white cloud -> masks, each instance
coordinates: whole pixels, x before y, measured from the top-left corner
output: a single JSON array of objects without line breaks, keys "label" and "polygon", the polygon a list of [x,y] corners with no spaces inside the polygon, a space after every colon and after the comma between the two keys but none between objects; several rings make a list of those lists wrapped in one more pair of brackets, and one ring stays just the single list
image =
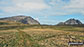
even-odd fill
[{"label": "white cloud", "polygon": [[66,8],[84,8],[84,0],[71,0],[70,4],[63,7]]},{"label": "white cloud", "polygon": [[[46,1],[46,0],[10,0],[11,1],[11,4],[9,4],[10,6],[0,7],[0,9],[2,9],[5,12],[7,13],[26,13],[29,12],[33,14],[34,13],[36,12],[39,13],[40,15],[47,15],[48,16],[49,15],[50,16],[51,15],[52,16],[52,15],[58,16],[58,15],[68,15],[73,13],[81,13],[84,14],[84,3],[83,4],[84,0],[71,0],[69,2],[65,2],[61,0],[50,0],[50,2],[48,2],[47,4],[44,1]],[[5,5],[8,4],[9,2],[6,3],[2,2],[2,4],[5,4]],[[48,1],[48,0],[47,0]],[[6,1],[5,2],[6,2]],[[52,5],[52,6],[51,5]],[[51,6],[51,7],[50,7]],[[33,12],[33,13],[32,12]]]},{"label": "white cloud", "polygon": [[63,9],[69,13],[72,13],[70,14],[75,13],[80,13],[84,14],[83,11],[84,13],[84,0],[71,0],[70,4],[63,6],[62,9]]},{"label": "white cloud", "polygon": [[[48,8],[48,4],[47,6],[43,1],[44,0],[12,0],[12,4],[14,5],[3,7],[0,8],[3,10],[4,10],[4,12],[14,13],[17,12],[25,12],[38,11]],[[6,4],[5,3],[5,5],[6,5]]]},{"label": "white cloud", "polygon": [[[81,14],[84,14],[84,0],[70,0],[70,1],[66,2],[66,0],[65,1],[62,1],[62,0],[52,0],[52,1],[48,2],[48,5],[50,5],[50,6],[52,5],[53,7],[52,7],[54,10],[57,10],[57,11],[52,11],[54,15],[55,14],[56,15],[57,14],[57,15],[69,15],[69,14],[73,14],[73,13],[81,13]],[[50,9],[49,11],[51,11]],[[55,13],[57,13],[55,14]],[[52,14],[52,13],[51,13]],[[50,14],[49,15],[50,15]]]},{"label": "white cloud", "polygon": [[3,8],[1,8],[5,10],[5,12],[24,12],[27,11],[25,12],[29,11],[27,12],[32,11],[36,11],[41,10],[46,8],[48,7],[44,4],[38,3],[34,3],[30,2],[32,3],[28,2],[30,3],[18,4],[15,5],[17,6],[11,6]]},{"label": "white cloud", "polygon": [[38,16],[37,18],[34,19],[36,20],[40,21],[39,20]]},{"label": "white cloud", "polygon": [[21,9],[33,10],[38,10],[47,8],[45,4],[39,3],[26,2],[27,3],[20,4],[16,4],[16,7],[23,8]]}]

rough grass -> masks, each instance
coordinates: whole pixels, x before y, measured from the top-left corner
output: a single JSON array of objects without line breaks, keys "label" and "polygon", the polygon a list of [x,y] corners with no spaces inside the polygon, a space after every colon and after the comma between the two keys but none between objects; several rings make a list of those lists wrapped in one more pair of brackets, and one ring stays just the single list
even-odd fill
[{"label": "rough grass", "polygon": [[29,28],[42,29],[52,29],[56,30],[69,31],[74,31],[78,32],[76,31],[80,32],[84,32],[84,27],[80,27],[70,26],[52,26],[42,25],[44,26],[40,25],[30,25],[20,24],[18,25],[2,25],[0,26],[0,30],[6,30],[10,29],[8,30],[13,29],[18,29],[16,28],[22,29]]},{"label": "rough grass", "polygon": [[41,47],[41,44],[40,46],[37,42],[36,43],[34,39],[33,41],[33,38],[31,36],[24,32],[20,30],[17,31],[19,32],[0,32],[0,47]]},{"label": "rough grass", "polygon": [[[84,27],[79,27],[65,26],[47,26],[33,25],[28,25],[22,26],[24,25],[20,26],[20,24],[18,27],[10,28],[14,26],[4,26],[2,27],[7,29],[6,30],[2,29],[0,29],[0,47],[68,47],[68,44],[69,40],[76,42],[79,41],[83,42],[84,40]],[[82,47],[84,47],[83,45]]]}]

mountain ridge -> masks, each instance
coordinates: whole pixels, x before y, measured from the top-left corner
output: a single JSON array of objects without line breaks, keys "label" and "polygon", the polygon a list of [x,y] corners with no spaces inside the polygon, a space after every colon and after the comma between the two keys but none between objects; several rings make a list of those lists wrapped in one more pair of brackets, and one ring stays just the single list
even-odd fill
[{"label": "mountain ridge", "polygon": [[83,25],[83,24],[80,20],[76,19],[72,18],[74,19],[69,19],[64,22],[61,22],[56,25]]},{"label": "mountain ridge", "polygon": [[25,24],[32,24],[30,25],[36,24],[40,24],[38,21],[29,16],[20,15],[18,16],[14,16],[10,17],[0,18],[1,21],[5,20],[6,21],[10,21],[19,22]]}]

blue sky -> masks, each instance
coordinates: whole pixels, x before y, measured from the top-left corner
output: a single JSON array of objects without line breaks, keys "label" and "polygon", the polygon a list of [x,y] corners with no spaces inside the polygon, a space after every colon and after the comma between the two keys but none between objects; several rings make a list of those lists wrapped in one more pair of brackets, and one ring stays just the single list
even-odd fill
[{"label": "blue sky", "polygon": [[83,24],[84,22],[84,0],[0,0],[0,18],[4,17],[8,17],[21,15],[30,16],[37,20],[42,24],[48,24],[51,25],[49,24],[53,25],[56,24],[60,22],[63,22],[71,18],[79,19]]}]

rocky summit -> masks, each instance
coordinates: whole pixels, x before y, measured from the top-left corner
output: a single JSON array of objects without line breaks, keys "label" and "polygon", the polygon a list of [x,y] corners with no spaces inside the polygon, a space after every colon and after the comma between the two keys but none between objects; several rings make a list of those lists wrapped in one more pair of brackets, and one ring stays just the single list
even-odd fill
[{"label": "rocky summit", "polygon": [[82,25],[82,22],[78,20],[74,19],[70,19],[64,22],[61,22],[57,25]]},{"label": "rocky summit", "polygon": [[34,25],[39,24],[40,24],[38,21],[29,16],[25,16],[21,15],[20,16],[16,16],[3,18],[0,18],[1,21],[10,21],[19,22],[25,24],[29,24],[33,25],[36,24]]}]

